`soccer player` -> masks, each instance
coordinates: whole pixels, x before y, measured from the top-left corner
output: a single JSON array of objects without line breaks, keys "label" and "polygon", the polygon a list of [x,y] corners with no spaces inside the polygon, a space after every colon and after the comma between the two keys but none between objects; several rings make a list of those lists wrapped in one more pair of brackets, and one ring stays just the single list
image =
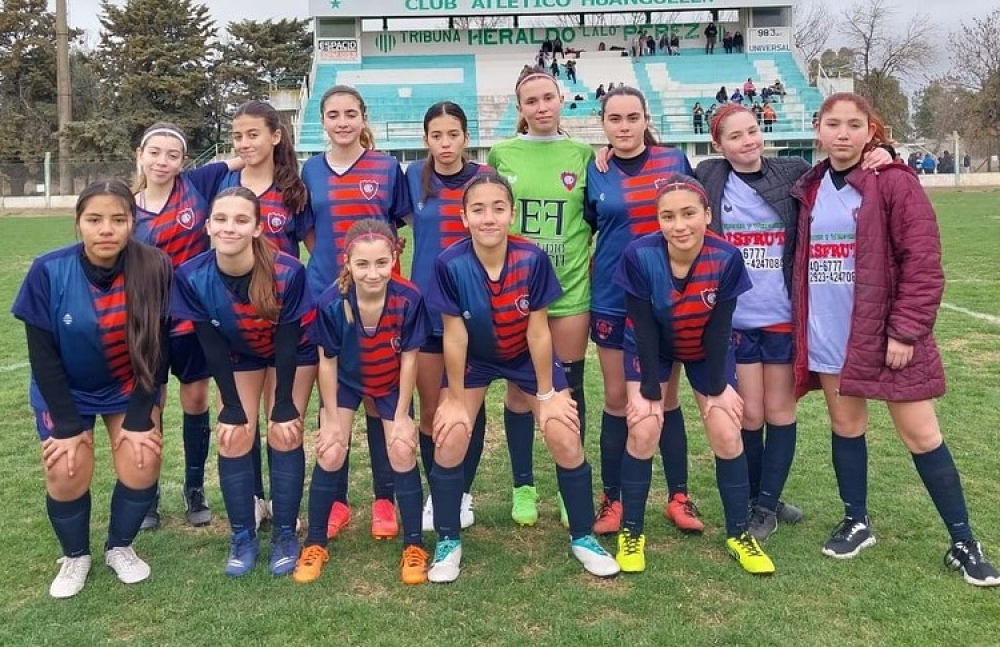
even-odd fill
[{"label": "soccer player", "polygon": [[[584,363],[588,339],[591,282],[590,277],[590,227],[584,219],[586,169],[594,155],[589,144],[570,138],[560,130],[560,118],[563,101],[558,84],[548,73],[529,70],[520,76],[515,86],[519,118],[516,137],[493,145],[487,163],[507,180],[514,191],[516,216],[512,231],[534,242],[549,255],[564,294],[549,309],[548,315],[556,354],[560,357],[572,397],[577,404],[580,432],[585,435]],[[531,414],[533,403],[516,386],[508,384],[505,400],[504,421],[514,477],[512,517],[518,525],[535,525],[538,516],[532,461],[534,420]],[[569,522],[560,498],[560,516],[564,526]]]},{"label": "soccer player", "polygon": [[704,189],[695,179],[677,173],[664,179],[657,191],[656,206],[660,231],[638,238],[627,246],[613,280],[625,291],[628,322],[624,343],[624,362],[629,402],[627,406],[628,442],[622,463],[623,528],[618,538],[617,560],[623,571],[635,573],[645,570],[644,510],[650,483],[652,458],[663,421],[662,397],[673,362],[682,362],[703,419],[709,444],[715,456],[716,475],[725,517],[727,550],[746,571],[757,575],[774,573],[774,565],[747,530],[749,499],[747,466],[739,430],[743,404],[735,389],[735,365],[730,343],[732,316],[738,296],[752,287],[739,250],[707,230],[711,215]]},{"label": "soccer player", "polygon": [[[465,159],[465,149],[468,143],[468,121],[464,110],[455,102],[443,101],[430,106],[424,117],[424,141],[428,149],[428,158],[411,163],[406,170],[406,179],[413,202],[413,212],[409,219],[413,230],[414,247],[410,279],[417,285],[428,286],[433,279],[434,263],[441,251],[468,235],[460,213],[465,186],[478,175],[493,171],[489,167]],[[417,389],[420,405],[420,453],[425,473],[429,477],[433,463],[434,445],[432,437],[433,416],[437,408],[444,371],[441,338],[443,331],[440,313],[430,311],[432,327],[418,357]],[[471,443],[464,464],[465,483],[461,509],[461,526],[465,529],[475,523],[471,487],[482,455],[485,432],[485,410],[481,410],[475,420]],[[423,510],[422,526],[425,531],[433,531],[433,499],[429,495]]]},{"label": "soccer player", "polygon": [[310,487],[308,538],[294,573],[295,582],[305,583],[318,579],[328,558],[326,529],[328,514],[346,463],[355,411],[363,400],[369,400],[378,414],[394,475],[394,486],[404,529],[400,576],[404,584],[425,583],[428,555],[423,546],[421,522],[422,489],[416,454],[418,433],[411,415],[412,397],[417,376],[417,355],[426,338],[429,322],[419,291],[409,281],[393,275],[397,245],[393,229],[382,220],[362,219],[354,223],[345,236],[345,263],[339,278],[318,300],[316,321],[309,335],[322,349],[319,383],[325,408],[316,437],[317,459]]},{"label": "soccer player", "polygon": [[[353,86],[337,85],[324,92],[320,104],[322,125],[330,140],[331,150],[308,159],[302,168],[302,178],[309,192],[309,205],[304,214],[304,241],[311,254],[307,267],[308,285],[315,299],[339,277],[345,245],[345,233],[356,220],[374,218],[387,222],[394,232],[412,210],[403,170],[394,157],[374,150],[374,137],[367,124],[367,108],[361,95]],[[373,476],[372,535],[377,538],[392,538],[398,534],[393,488],[394,478],[385,445],[381,422],[374,411],[368,411],[366,421]],[[347,469],[330,512],[328,535],[333,538],[350,520],[351,514],[347,498]]]},{"label": "soccer player", "polygon": [[944,562],[962,573],[966,581],[977,586],[1000,586],[1000,577],[973,536],[959,473],[941,433],[932,400],[945,392],[945,375],[932,330],[944,288],[940,241],[935,214],[913,171],[903,164],[890,164],[876,173],[859,168],[863,154],[876,144],[889,142],[883,125],[864,98],[853,93],[836,93],[826,98],[819,111],[816,131],[819,144],[830,156],[799,179],[792,195],[801,203],[793,278],[793,317],[796,324],[794,371],[796,396],[820,387],[825,397],[832,427],[832,458],[845,515],[821,550],[826,556],[849,559],[876,543],[867,509],[867,400],[885,400],[899,437],[910,452],[916,469],[949,532],[952,543]]},{"label": "soccer player", "polygon": [[507,235],[514,218],[514,195],[508,184],[495,174],[478,175],[465,190],[462,215],[471,236],[449,247],[438,257],[427,300],[443,319],[443,348],[447,387],[434,418],[435,456],[430,480],[433,494],[435,528],[439,537],[428,579],[433,582],[452,582],[459,576],[462,554],[460,511],[463,481],[463,461],[470,441],[472,421],[482,406],[488,385],[495,379],[506,379],[529,403],[529,412],[538,418],[543,437],[557,465],[557,477],[569,519],[572,555],[592,574],[602,577],[614,576],[620,568],[591,533],[594,510],[591,495],[592,471],[584,456],[575,401],[570,398],[547,320],[547,308],[563,294],[546,253],[524,239]]},{"label": "soccer player", "polygon": [[[210,164],[182,173],[183,162],[187,154],[187,141],[182,131],[172,123],[159,122],[144,130],[137,152],[138,173],[133,188],[136,205],[135,238],[165,251],[174,268],[210,248],[205,228],[210,204],[226,173],[242,164],[238,161]],[[212,519],[204,491],[204,470],[210,443],[208,400],[208,368],[190,322],[174,322],[170,335],[170,369],[180,382],[180,402],[183,412],[182,430],[185,465],[184,499],[186,519],[193,526],[206,526]],[[143,524],[143,530],[159,527],[158,495]]]},{"label": "soccer player", "polygon": [[76,226],[79,242],[40,256],[32,264],[11,310],[25,325],[31,370],[30,402],[34,410],[45,470],[47,514],[63,552],[60,571],[48,589],[53,598],[69,598],[82,591],[91,565],[90,543],[91,483],[94,470],[94,426],[100,414],[109,435],[117,480],[112,495],[105,561],[123,583],[132,584],[147,579],[151,567],[137,556],[131,545],[155,497],[161,462],[162,435],[159,425],[159,394],[166,377],[170,264],[162,253],[133,239],[135,201],[128,187],[117,181],[93,183],[82,191],[76,203]]},{"label": "soccer player", "polygon": [[[691,165],[682,151],[658,145],[649,125],[649,116],[644,96],[636,88],[620,85],[604,96],[601,113],[602,124],[611,148],[589,166],[587,172],[585,217],[597,236],[593,265],[594,276],[611,277],[627,244],[640,236],[659,231],[656,206],[657,187],[673,172],[691,174]],[[624,292],[610,280],[594,282],[591,306],[590,336],[597,346],[603,377],[605,402],[600,435],[602,494],[593,530],[599,534],[616,534],[621,529],[622,509],[620,490],[622,478],[632,478],[622,473],[622,461],[628,435],[625,414],[627,398],[622,349],[626,317]],[[688,458],[686,432],[678,395],[680,367],[677,363],[669,379],[659,445],[668,486],[668,501],[663,514],[684,532],[701,532],[704,526],[687,491]]]},{"label": "soccer player", "polygon": [[[291,574],[299,554],[295,528],[303,489],[304,465],[302,413],[308,404],[308,387],[316,369],[298,369],[297,357],[311,353],[304,346],[302,324],[312,305],[305,282],[305,269],[296,258],[275,250],[263,237],[263,225],[258,197],[244,186],[222,190],[214,199],[207,228],[214,248],[183,264],[176,272],[171,310],[175,317],[193,322],[221,401],[216,428],[219,447],[218,473],[232,532],[231,548],[225,568],[226,575],[241,576],[250,572],[255,564],[259,545],[254,517],[253,468],[250,456],[262,395],[266,398],[273,512],[273,528],[269,567],[276,576]],[[265,377],[272,372],[273,390],[265,392]]]}]

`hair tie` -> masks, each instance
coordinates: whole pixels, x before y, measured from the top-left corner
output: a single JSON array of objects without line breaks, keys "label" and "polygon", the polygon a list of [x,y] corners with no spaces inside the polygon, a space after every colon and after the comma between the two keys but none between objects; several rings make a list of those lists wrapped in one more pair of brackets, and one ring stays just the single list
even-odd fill
[{"label": "hair tie", "polygon": [[186,154],[187,150],[187,143],[184,135],[175,129],[164,127],[158,127],[146,132],[143,136],[140,143],[140,148],[144,148],[147,143],[153,136],[162,135],[167,135],[179,139],[182,145],[183,152]]}]

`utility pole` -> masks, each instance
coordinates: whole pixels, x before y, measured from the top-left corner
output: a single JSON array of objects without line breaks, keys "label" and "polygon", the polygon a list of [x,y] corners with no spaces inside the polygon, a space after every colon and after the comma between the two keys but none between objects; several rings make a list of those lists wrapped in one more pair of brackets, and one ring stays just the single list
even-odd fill
[{"label": "utility pole", "polygon": [[69,63],[67,14],[67,0],[56,0],[56,38],[57,76],[57,97],[59,140],[59,191],[62,196],[73,194],[70,164],[70,144],[66,130],[72,118],[70,68]]}]

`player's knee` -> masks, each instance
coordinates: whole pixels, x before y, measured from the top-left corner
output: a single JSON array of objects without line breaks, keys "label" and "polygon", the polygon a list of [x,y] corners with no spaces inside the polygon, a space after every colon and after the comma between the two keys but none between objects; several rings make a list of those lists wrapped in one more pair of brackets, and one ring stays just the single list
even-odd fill
[{"label": "player's knee", "polygon": [[629,452],[633,457],[641,459],[647,459],[652,458],[658,448],[659,439],[661,430],[654,418],[648,418],[629,428],[628,433],[627,448]]}]

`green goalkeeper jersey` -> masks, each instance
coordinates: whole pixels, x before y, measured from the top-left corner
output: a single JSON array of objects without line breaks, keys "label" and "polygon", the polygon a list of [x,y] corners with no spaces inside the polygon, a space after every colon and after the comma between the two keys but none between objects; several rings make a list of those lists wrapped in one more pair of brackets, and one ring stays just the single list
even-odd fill
[{"label": "green goalkeeper jersey", "polygon": [[562,317],[589,312],[591,294],[590,271],[590,253],[591,229],[584,219],[584,203],[587,166],[594,157],[594,151],[588,144],[565,137],[539,138],[522,135],[493,145],[487,162],[509,181],[514,193],[516,215],[510,231],[531,240],[548,253],[564,294],[549,307],[549,315]]}]

